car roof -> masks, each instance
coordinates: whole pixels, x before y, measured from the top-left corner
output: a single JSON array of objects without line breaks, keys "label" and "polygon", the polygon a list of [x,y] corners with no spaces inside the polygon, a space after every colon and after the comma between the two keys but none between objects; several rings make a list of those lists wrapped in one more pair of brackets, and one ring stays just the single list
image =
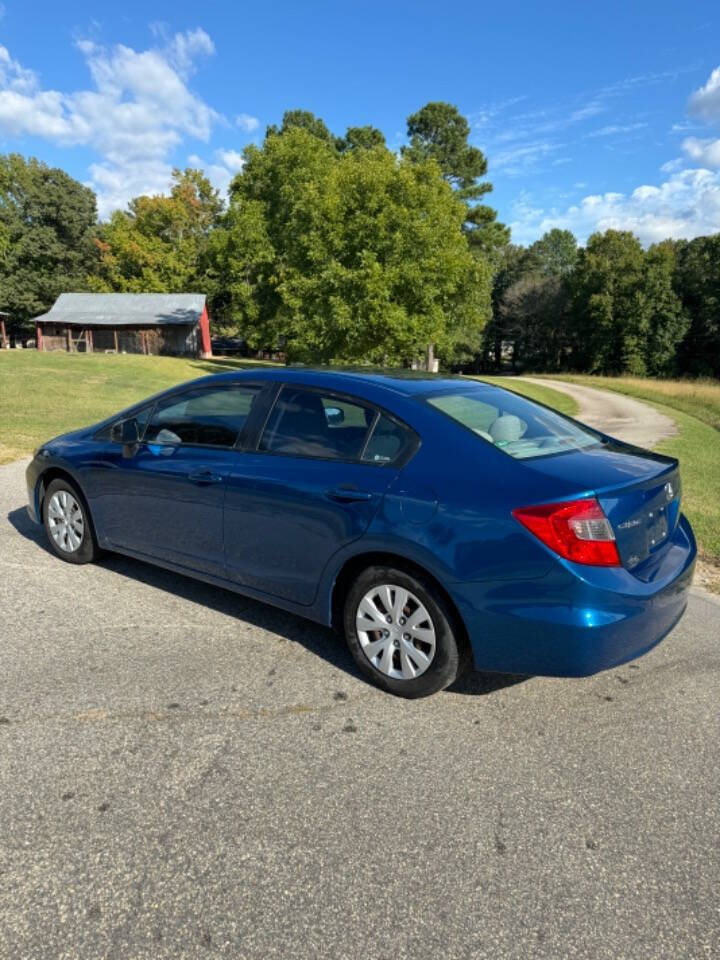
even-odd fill
[{"label": "car roof", "polygon": [[472,384],[482,385],[488,389],[494,389],[491,385],[459,376],[441,376],[420,371],[362,369],[293,367],[267,367],[258,365],[241,370],[211,375],[205,381],[264,380],[276,380],[343,391],[365,393],[363,387],[406,397],[410,397],[440,391],[455,391]]}]

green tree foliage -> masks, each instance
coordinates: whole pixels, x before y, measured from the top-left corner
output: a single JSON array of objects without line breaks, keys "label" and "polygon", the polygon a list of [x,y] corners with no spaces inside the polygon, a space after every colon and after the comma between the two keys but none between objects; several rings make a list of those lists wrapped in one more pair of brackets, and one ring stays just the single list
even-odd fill
[{"label": "green tree foliage", "polygon": [[561,277],[566,278],[572,275],[577,263],[578,255],[577,241],[571,231],[554,228],[545,234],[528,248],[527,270],[537,273],[545,277]]},{"label": "green tree foliage", "polygon": [[12,326],[18,328],[48,309],[61,292],[87,290],[87,277],[95,268],[97,250],[93,240],[96,228],[96,203],[94,193],[61,170],[15,154],[0,156],[0,308],[10,314]]},{"label": "green tree foliage", "polygon": [[466,208],[443,178],[436,163],[400,161],[382,145],[339,151],[333,142],[302,125],[268,136],[262,147],[248,147],[244,167],[232,183],[230,208],[216,239],[218,284],[231,292],[230,311],[243,316],[241,326],[259,346],[284,342],[293,359],[392,362],[413,359],[429,341],[450,352],[460,336],[475,328],[475,339],[489,311],[489,272],[471,256],[462,228]]},{"label": "green tree foliage", "polygon": [[408,118],[407,129],[409,144],[401,149],[403,156],[415,162],[431,159],[438,163],[446,179],[457,190],[459,197],[468,205],[464,225],[472,249],[482,256],[493,259],[509,240],[509,229],[496,220],[496,212],[488,206],[477,202],[493,188],[488,181],[479,182],[487,173],[487,160],[482,150],[468,143],[470,129],[466,119],[455,106],[444,102],[430,102]]},{"label": "green tree foliage", "polygon": [[381,131],[370,125],[356,127],[348,127],[344,138],[340,138],[336,140],[336,144],[339,150],[344,151],[352,149],[372,149],[373,147],[386,146],[385,138]]},{"label": "green tree foliage", "polygon": [[485,331],[485,365],[503,366],[502,344],[511,344],[511,366],[526,365],[540,369],[559,369],[567,365],[570,349],[572,318],[570,307],[570,282],[578,256],[577,243],[571,232],[554,229],[527,248],[509,245],[503,249],[498,259],[493,284],[493,316]]},{"label": "green tree foliage", "polygon": [[681,241],[674,244],[675,260],[674,286],[689,319],[689,326],[686,336],[678,349],[676,367],[681,372],[697,375],[720,377],[720,234],[707,237],[699,237],[689,242]]},{"label": "green tree foliage", "polygon": [[653,375],[669,375],[677,372],[676,359],[678,347],[686,335],[690,324],[689,317],[674,289],[674,277],[676,270],[676,252],[673,242],[665,242],[650,247],[645,256],[645,271],[644,292],[649,312],[649,326],[646,347],[646,363],[648,372]]},{"label": "green tree foliage", "polygon": [[96,274],[90,282],[93,289],[132,292],[179,292],[203,290],[210,234],[219,222],[223,204],[217,191],[200,171],[188,168],[183,172],[176,169],[173,173],[173,182],[169,196],[141,196],[132,200],[127,211],[117,211],[102,228],[97,242],[100,255],[100,263]]},{"label": "green tree foliage", "polygon": [[575,340],[573,362],[578,369],[607,374],[659,372],[668,367],[673,349],[670,344],[677,343],[683,332],[682,306],[672,289],[672,261],[662,250],[646,254],[637,238],[628,232],[609,230],[602,234],[593,234],[579,257],[574,279]]},{"label": "green tree foliage", "polygon": [[317,117],[310,111],[296,109],[287,111],[283,115],[282,125],[278,128],[275,124],[268,126],[266,132],[266,139],[272,136],[281,135],[293,129],[302,129],[329,145],[336,145],[336,139],[330,131],[322,119]]}]

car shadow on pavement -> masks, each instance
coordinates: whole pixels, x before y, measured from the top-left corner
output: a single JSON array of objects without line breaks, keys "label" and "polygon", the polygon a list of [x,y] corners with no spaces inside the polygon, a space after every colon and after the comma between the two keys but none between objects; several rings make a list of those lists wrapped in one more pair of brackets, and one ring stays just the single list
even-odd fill
[{"label": "car shadow on pavement", "polygon": [[[355,664],[345,644],[335,631],[294,614],[223,588],[120,554],[105,553],[96,564],[121,576],[131,579],[208,608],[253,626],[267,630],[286,640],[302,644],[308,650],[337,668],[358,679],[366,680]],[[452,693],[469,695],[487,695],[529,679],[525,676],[480,673],[470,670],[447,689]],[[55,555],[47,543],[44,530],[30,520],[25,508],[18,508],[8,513],[8,521],[20,535],[34,543],[55,559]]]}]

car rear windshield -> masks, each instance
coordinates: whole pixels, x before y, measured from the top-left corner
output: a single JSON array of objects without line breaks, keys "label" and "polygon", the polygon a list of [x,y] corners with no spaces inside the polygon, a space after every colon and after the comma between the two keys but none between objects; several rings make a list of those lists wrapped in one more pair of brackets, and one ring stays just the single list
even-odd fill
[{"label": "car rear windshield", "polygon": [[525,459],[584,449],[602,442],[598,434],[543,407],[509,392],[483,388],[479,385],[475,390],[432,395],[426,398],[428,404],[455,420],[504,452],[517,459]]}]

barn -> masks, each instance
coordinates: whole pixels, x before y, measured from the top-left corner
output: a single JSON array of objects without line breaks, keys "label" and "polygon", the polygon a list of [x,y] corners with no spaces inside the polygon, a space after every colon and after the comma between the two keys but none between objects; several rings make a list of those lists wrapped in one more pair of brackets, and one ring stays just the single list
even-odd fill
[{"label": "barn", "polygon": [[211,357],[209,321],[205,295],[198,294],[62,293],[48,312],[35,318],[38,349],[86,352],[150,354]]}]

